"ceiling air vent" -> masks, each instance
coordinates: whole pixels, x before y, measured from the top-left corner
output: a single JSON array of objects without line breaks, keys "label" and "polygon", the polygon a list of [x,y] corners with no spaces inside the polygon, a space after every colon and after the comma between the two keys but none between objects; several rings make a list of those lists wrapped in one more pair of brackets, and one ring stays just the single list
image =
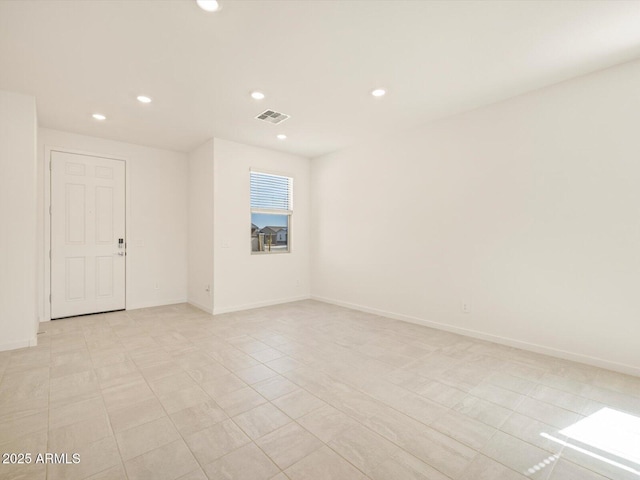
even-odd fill
[{"label": "ceiling air vent", "polygon": [[276,125],[281,123],[290,118],[289,115],[278,112],[271,110],[267,110],[255,117],[257,119]]}]

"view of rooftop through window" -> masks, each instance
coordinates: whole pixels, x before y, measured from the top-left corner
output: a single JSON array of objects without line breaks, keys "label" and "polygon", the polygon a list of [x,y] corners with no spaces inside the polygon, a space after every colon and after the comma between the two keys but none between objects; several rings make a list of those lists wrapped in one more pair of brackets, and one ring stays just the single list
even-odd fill
[{"label": "view of rooftop through window", "polygon": [[290,221],[292,213],[292,192],[293,178],[260,172],[251,171],[250,177],[251,225],[251,251],[255,253],[284,253],[290,251]]}]

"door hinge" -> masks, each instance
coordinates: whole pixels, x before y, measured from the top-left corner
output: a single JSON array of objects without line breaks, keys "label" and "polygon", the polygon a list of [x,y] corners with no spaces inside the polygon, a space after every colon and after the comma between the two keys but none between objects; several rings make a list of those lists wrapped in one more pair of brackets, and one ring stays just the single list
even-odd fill
[{"label": "door hinge", "polygon": [[49,298],[49,303],[51,303],[51,302],[52,297],[50,293]]},{"label": "door hinge", "polygon": [[49,257],[51,260],[52,257],[52,253],[50,249],[49,251]]}]

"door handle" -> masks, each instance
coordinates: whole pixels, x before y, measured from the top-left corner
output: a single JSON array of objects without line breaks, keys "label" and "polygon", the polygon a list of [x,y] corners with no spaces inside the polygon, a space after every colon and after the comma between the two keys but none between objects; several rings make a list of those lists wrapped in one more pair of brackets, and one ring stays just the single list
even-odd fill
[{"label": "door handle", "polygon": [[125,255],[125,252],[121,251],[120,252],[114,253],[114,255],[123,256]]}]

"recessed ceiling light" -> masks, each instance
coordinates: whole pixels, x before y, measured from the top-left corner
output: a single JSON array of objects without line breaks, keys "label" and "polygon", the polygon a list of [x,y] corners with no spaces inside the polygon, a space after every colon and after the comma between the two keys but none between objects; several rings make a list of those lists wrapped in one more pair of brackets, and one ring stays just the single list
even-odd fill
[{"label": "recessed ceiling light", "polygon": [[385,95],[386,93],[387,92],[383,89],[379,88],[372,91],[371,94],[372,95],[376,97],[380,97]]},{"label": "recessed ceiling light", "polygon": [[105,116],[101,114],[96,113],[91,116],[95,119],[101,121],[106,119],[106,116]]},{"label": "recessed ceiling light", "polygon": [[197,5],[202,9],[208,12],[216,12],[220,10],[222,8],[220,4],[217,0],[196,0]]},{"label": "recessed ceiling light", "polygon": [[138,95],[140,96],[137,96],[137,100],[142,103],[151,103],[152,99],[150,97],[142,95]]},{"label": "recessed ceiling light", "polygon": [[261,100],[265,98],[265,96],[262,92],[256,91],[255,91],[251,93],[251,97],[254,99],[259,100]]},{"label": "recessed ceiling light", "polygon": [[277,137],[279,140],[285,140],[287,137],[287,135],[283,134],[278,134]]}]

